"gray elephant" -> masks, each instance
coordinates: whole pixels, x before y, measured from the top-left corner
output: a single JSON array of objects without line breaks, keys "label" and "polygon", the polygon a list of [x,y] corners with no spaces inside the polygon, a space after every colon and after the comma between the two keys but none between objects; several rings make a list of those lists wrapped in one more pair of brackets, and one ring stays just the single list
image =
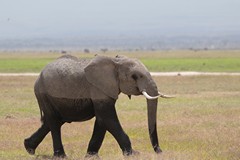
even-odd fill
[{"label": "gray elephant", "polygon": [[92,59],[79,59],[73,56],[66,55],[59,58],[45,67],[35,83],[34,90],[39,106],[41,114],[42,126],[31,136],[24,140],[24,145],[29,154],[34,154],[37,147],[48,133],[51,132],[53,144],[54,156],[61,157],[65,157],[65,154],[61,139],[61,126],[66,122],[81,121],[85,121],[90,119],[96,117],[92,136],[87,149],[87,155],[92,156],[97,155],[103,141],[106,131],[109,131],[114,137],[122,150],[124,155],[130,155],[136,153],[133,149],[129,138],[122,128],[118,119],[115,108],[115,103],[118,97],[121,92],[131,97],[131,95],[144,95],[147,99],[148,118],[149,134],[154,151],[157,153],[161,152],[158,141],[156,122],[156,118],[158,97],[167,97],[159,92],[156,85],[146,67],[139,61],[135,59],[131,59],[124,56],[117,56],[113,58],[102,56],[97,56]]}]

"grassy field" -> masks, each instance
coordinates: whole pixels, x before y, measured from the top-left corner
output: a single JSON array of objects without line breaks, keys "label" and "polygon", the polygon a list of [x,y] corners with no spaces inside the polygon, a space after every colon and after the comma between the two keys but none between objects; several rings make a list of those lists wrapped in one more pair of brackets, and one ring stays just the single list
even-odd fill
[{"label": "grassy field", "polygon": [[[157,71],[161,72],[172,71],[199,71],[222,72],[240,72],[240,51],[200,51],[196,52],[192,51],[153,51],[151,52],[108,52],[104,54],[111,56],[114,56],[118,54],[138,58],[148,67],[150,71]],[[58,53],[54,53],[30,52],[22,54],[20,53],[8,53],[2,52],[0,55],[0,72],[39,72],[45,65],[58,57],[63,54]],[[91,58],[96,54],[103,54],[98,52],[94,53],[86,54],[87,53],[74,52],[73,54],[78,57]]]},{"label": "grassy field", "polygon": [[[179,76],[173,77],[154,77],[160,90],[164,93],[168,94],[177,95],[176,99],[159,99],[158,118],[158,132],[160,144],[164,152],[158,156],[154,153],[149,140],[147,125],[147,114],[145,98],[141,96],[133,97],[130,101],[126,95],[121,95],[117,103],[117,110],[122,126],[130,138],[134,149],[140,152],[139,156],[127,158],[131,160],[161,159],[168,160],[201,160],[205,159],[218,160],[236,160],[240,159],[240,94],[240,76],[191,76],[187,77]],[[52,147],[52,143],[50,133],[44,140],[36,151],[36,155],[32,156],[28,155],[24,148],[23,143],[24,138],[29,137],[40,125],[40,115],[36,100],[33,91],[33,84],[37,77],[23,77],[0,77],[0,159],[6,159],[10,160],[19,159],[51,159],[53,154]],[[187,51],[156,51],[154,52],[108,52],[107,55],[111,56],[119,54],[141,59],[151,71],[213,71],[240,72],[240,51],[203,51],[199,52]],[[57,53],[0,53],[0,72],[38,72],[48,63],[62,54]],[[83,159],[92,132],[94,119],[86,122],[78,123],[65,124],[62,129],[64,147],[69,159]],[[111,135],[107,134],[99,154],[103,160],[124,159],[119,148],[117,143]],[[93,57],[95,53],[88,54],[78,53],[72,53],[80,57],[85,57],[89,58]]]},{"label": "grassy field", "polygon": [[[126,95],[121,95],[117,103],[117,110],[119,117],[124,129],[130,137],[134,149],[139,151],[141,155],[128,159],[161,159],[170,160],[174,159],[179,160],[201,160],[205,159],[218,160],[238,160],[240,157],[239,147],[240,149],[240,91],[240,76],[199,76],[187,77],[178,76],[174,77],[154,77],[160,89],[165,93],[173,94],[178,97],[174,99],[159,99],[158,118],[158,131],[160,144],[163,150],[163,154],[157,155],[153,152],[148,136],[146,103],[144,97],[134,97],[129,101]],[[40,120],[39,110],[33,92],[33,85],[36,77],[0,77],[0,142],[0,159],[6,159],[10,160],[15,159],[50,159],[52,155],[52,144],[50,135],[42,142],[37,150],[35,156],[31,156],[27,154],[23,146],[23,139],[31,135],[40,125]],[[62,129],[64,146],[69,159],[83,159],[92,131],[94,119],[86,122],[65,124]],[[107,134],[100,152],[101,159],[124,159],[116,142],[110,134]]]}]

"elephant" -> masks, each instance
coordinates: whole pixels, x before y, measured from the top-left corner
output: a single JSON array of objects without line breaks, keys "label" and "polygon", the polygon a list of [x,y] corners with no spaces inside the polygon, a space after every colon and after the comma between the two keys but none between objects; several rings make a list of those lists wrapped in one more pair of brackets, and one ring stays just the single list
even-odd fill
[{"label": "elephant", "polygon": [[163,94],[158,91],[157,86],[146,67],[140,61],[136,59],[123,56],[110,57],[106,56],[98,55],[91,59],[81,59],[71,55],[65,55],[48,64],[42,71],[35,82],[34,91],[39,107],[41,115],[41,127],[28,138],[24,139],[24,144],[25,148],[29,154],[35,154],[35,150],[49,132],[51,133],[53,144],[54,157],[66,157],[61,138],[61,126],[65,123],[69,123],[77,121],[80,122],[89,120],[95,117],[94,127],[91,139],[88,145],[86,156],[98,156],[98,152],[103,142],[106,131],[111,133],[118,143],[124,155],[128,156],[138,152],[133,150],[129,137],[124,131],[119,121],[115,108],[115,103],[120,93],[127,94],[131,99],[131,95],[145,95],[147,102],[148,126],[151,143],[155,152],[158,153],[162,152],[159,145],[156,125],[158,97],[169,98],[169,96]]}]

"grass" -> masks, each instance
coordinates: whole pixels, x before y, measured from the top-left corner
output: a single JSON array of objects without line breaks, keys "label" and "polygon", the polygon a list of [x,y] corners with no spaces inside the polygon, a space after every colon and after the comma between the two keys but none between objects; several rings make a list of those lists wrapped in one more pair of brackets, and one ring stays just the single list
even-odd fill
[{"label": "grass", "polygon": [[162,71],[160,72],[167,71],[165,72],[174,71],[200,71],[207,72],[205,71],[214,72],[236,72],[240,71],[240,59],[232,58],[203,58],[199,59],[195,58],[172,58],[156,59],[149,58],[145,59],[140,60],[147,66],[149,70],[154,71]]},{"label": "grass", "polygon": [[60,56],[59,54],[55,54],[37,53],[8,53],[2,52],[4,53],[0,53],[0,72],[5,73],[32,72],[40,72],[45,65]]},{"label": "grass", "polygon": [[[240,51],[201,51],[197,52],[191,51],[153,51],[151,52],[108,52],[104,55],[114,56],[118,54],[127,56],[131,57],[135,57],[141,60],[147,67],[151,71],[157,71],[161,72],[170,71],[199,71],[222,72],[240,72]],[[48,63],[61,56],[61,53],[52,53],[42,52],[38,53],[33,52],[29,52],[21,54],[19,53],[8,53],[2,52],[0,55],[0,72],[40,72],[43,67]],[[96,54],[103,54],[98,52],[89,54],[77,52],[72,53],[78,57],[91,58]]]},{"label": "grass", "polygon": [[[160,144],[164,152],[159,155],[154,154],[149,139],[147,125],[147,115],[145,99],[142,96],[134,97],[130,101],[127,96],[121,94],[117,104],[117,111],[121,123],[124,129],[130,138],[134,149],[140,152],[140,156],[128,158],[130,159],[163,159],[167,160],[178,159],[183,159],[200,160],[204,159],[219,160],[236,160],[240,158],[240,154],[239,150],[240,146],[240,98],[240,85],[236,85],[240,82],[240,76],[195,76],[187,77],[178,76],[174,77],[154,77],[155,81],[162,92],[177,95],[176,99],[160,99],[159,102],[157,126]],[[51,159],[52,155],[52,144],[50,134],[44,140],[37,149],[35,157],[27,154],[23,146],[23,139],[31,135],[40,125],[40,118],[39,111],[36,100],[33,93],[33,84],[37,77],[0,77],[0,142],[0,159],[7,159],[11,160],[16,159]],[[69,159],[83,159],[92,132],[94,119],[86,122],[80,123],[65,124],[62,129],[64,147]],[[99,154],[102,159],[124,159],[120,149],[114,138],[108,133],[105,138],[104,142]]]},{"label": "grass", "polygon": [[48,63],[54,59],[47,58],[37,59],[33,58],[21,59],[16,58],[12,58],[10,59],[0,59],[1,68],[0,66],[0,72],[6,72],[4,73],[14,72],[12,73],[19,72],[38,72]]},{"label": "grass", "polygon": [[[176,160],[184,159],[199,160],[205,159],[218,160],[238,160],[240,157],[239,147],[240,149],[240,98],[240,76],[192,76],[188,77],[176,76],[174,77],[154,77],[155,80],[160,90],[165,93],[176,95],[176,99],[160,99],[159,102],[157,126],[160,144],[164,152],[159,155],[154,154],[148,135],[146,103],[144,97],[133,97],[130,101],[126,95],[121,95],[117,103],[117,111],[121,124],[131,140],[133,148],[141,153],[139,156],[128,158],[135,160],[155,159]],[[36,77],[0,77],[0,159],[18,160],[19,159],[52,159],[52,145],[50,133],[39,146],[36,151],[36,155],[32,156],[28,155],[23,146],[23,140],[37,130],[40,125],[40,115],[36,100],[33,91],[33,87]],[[240,72],[240,51],[234,51],[154,51],[152,52],[107,52],[106,55],[113,56],[119,54],[140,59],[152,71],[211,71]],[[10,53],[0,52],[0,72],[39,72],[46,64],[62,55],[58,53],[39,53],[35,52],[21,53]],[[93,128],[94,119],[86,122],[78,123],[65,124],[62,129],[64,147],[69,159],[83,159]],[[99,154],[102,159],[124,159],[120,149],[114,138],[108,133],[105,138],[104,142]],[[79,57],[91,58],[96,53],[86,54],[77,52],[73,54]]]}]

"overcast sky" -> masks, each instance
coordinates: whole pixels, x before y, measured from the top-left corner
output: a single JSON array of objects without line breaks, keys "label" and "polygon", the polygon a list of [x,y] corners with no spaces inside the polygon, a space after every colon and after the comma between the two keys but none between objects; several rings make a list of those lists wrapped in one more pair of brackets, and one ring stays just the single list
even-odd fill
[{"label": "overcast sky", "polygon": [[69,36],[85,34],[95,34],[107,32],[110,33],[133,33],[137,34],[143,32],[156,32],[164,34],[189,34],[206,33],[214,31],[217,33],[223,32],[232,33],[240,31],[240,0],[37,0],[0,0],[0,38],[32,38],[62,36]]}]

